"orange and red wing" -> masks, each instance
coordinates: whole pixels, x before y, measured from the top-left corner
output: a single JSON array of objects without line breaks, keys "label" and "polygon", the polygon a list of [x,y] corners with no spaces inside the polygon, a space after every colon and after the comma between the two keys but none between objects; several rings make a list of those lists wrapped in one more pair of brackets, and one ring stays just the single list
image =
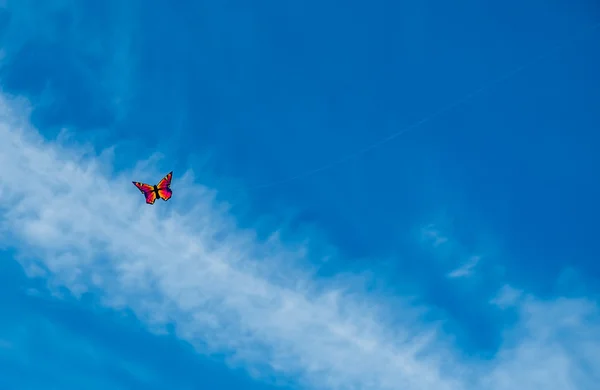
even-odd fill
[{"label": "orange and red wing", "polygon": [[157,185],[158,191],[158,197],[159,197],[165,201],[169,200],[170,199],[172,195],[172,191],[170,187],[171,183],[172,177],[173,172],[171,171],[162,179],[161,179]]},{"label": "orange and red wing", "polygon": [[156,194],[154,190],[153,186],[143,183],[134,181],[133,183],[144,195],[146,199],[146,203],[150,204],[154,204],[157,198]]},{"label": "orange and red wing", "polygon": [[159,197],[165,201],[169,200],[171,198],[172,194],[172,190],[169,188],[165,188],[163,189],[159,189],[158,192],[158,197]]},{"label": "orange and red wing", "polygon": [[170,187],[173,173],[171,170],[163,179],[161,179],[157,185],[158,188],[161,189]]}]

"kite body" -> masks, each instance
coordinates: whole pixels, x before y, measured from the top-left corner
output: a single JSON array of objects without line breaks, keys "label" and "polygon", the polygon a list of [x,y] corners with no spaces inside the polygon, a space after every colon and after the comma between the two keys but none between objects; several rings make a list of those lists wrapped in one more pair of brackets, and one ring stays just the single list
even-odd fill
[{"label": "kite body", "polygon": [[159,198],[165,201],[169,200],[172,195],[172,191],[170,187],[173,172],[172,171],[169,173],[154,186],[147,184],[133,181],[132,183],[144,194],[147,204],[154,204],[157,199]]}]

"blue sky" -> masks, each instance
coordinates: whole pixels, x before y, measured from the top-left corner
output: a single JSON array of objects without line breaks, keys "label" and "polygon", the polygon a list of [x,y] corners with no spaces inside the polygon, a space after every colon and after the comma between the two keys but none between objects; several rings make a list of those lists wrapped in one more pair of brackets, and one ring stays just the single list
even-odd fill
[{"label": "blue sky", "polygon": [[[165,1],[91,2],[6,0],[0,3],[0,114],[0,250],[0,388],[5,389],[408,389],[591,389],[600,378],[599,248],[596,241],[600,208],[598,108],[600,96],[599,7],[591,1],[507,1],[497,4],[469,1],[284,2],[170,3]],[[173,199],[148,207],[130,181],[152,182],[174,169]],[[423,124],[367,153],[313,174],[302,176],[426,118]],[[482,92],[441,115],[431,115],[484,86]],[[502,76],[522,67],[519,72],[496,83]]]}]

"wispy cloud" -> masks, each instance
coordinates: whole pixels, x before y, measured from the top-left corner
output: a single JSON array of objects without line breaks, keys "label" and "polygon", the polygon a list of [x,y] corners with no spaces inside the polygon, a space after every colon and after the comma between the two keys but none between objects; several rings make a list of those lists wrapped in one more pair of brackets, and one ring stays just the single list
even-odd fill
[{"label": "wispy cloud", "polygon": [[449,273],[448,276],[450,278],[457,278],[464,277],[468,276],[472,274],[473,270],[477,265],[482,258],[479,256],[472,256],[468,261],[458,268]]},{"label": "wispy cloud", "polygon": [[516,289],[509,285],[505,285],[498,291],[497,295],[489,302],[501,308],[505,308],[515,306],[518,302],[522,295],[522,291]]},{"label": "wispy cloud", "polygon": [[[292,264],[310,261],[310,254],[299,250],[295,243],[284,243],[275,236],[263,243],[251,231],[240,229],[223,207],[214,201],[214,191],[194,183],[191,173],[175,179],[173,201],[148,207],[130,183],[132,179],[152,180],[164,173],[153,164],[142,164],[131,172],[114,174],[110,164],[110,152],[98,157],[87,148],[63,145],[42,139],[29,123],[23,104],[0,98],[0,190],[2,194],[0,238],[4,243],[11,239],[22,255],[22,264],[37,275],[45,268],[51,284],[66,286],[75,296],[89,290],[101,296],[108,307],[132,309],[153,331],[161,332],[167,324],[174,322],[178,336],[190,342],[200,353],[227,352],[231,363],[262,373],[271,371],[299,379],[314,388],[345,389],[515,389],[593,389],[600,373],[600,323],[597,304],[586,300],[564,299],[554,302],[541,302],[530,296],[519,305],[520,320],[508,333],[495,359],[486,362],[464,357],[438,328],[419,317],[423,310],[399,299],[391,299],[331,280],[319,280]],[[438,246],[445,242],[443,237],[428,234]]]},{"label": "wispy cloud", "polygon": [[[445,272],[447,277],[451,279],[463,278],[471,276],[482,259],[482,256],[475,254],[471,250],[435,224],[429,224],[421,229],[421,240],[427,247],[431,249],[435,257],[441,260],[439,267],[451,270]],[[465,257],[468,260],[464,261]]]},{"label": "wispy cloud", "polygon": [[422,238],[428,243],[432,245],[432,246],[436,248],[443,244],[448,242],[449,238],[447,236],[443,235],[441,231],[434,226],[436,225],[430,224],[421,229]]}]

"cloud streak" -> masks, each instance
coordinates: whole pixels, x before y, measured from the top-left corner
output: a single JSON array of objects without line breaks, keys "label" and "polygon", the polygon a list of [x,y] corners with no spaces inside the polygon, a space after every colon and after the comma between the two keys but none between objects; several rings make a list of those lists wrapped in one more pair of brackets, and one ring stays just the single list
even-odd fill
[{"label": "cloud streak", "polygon": [[[35,277],[43,268],[52,286],[66,286],[75,296],[89,290],[102,297],[104,304],[115,309],[130,308],[156,332],[164,331],[166,324],[175,324],[177,336],[191,343],[200,353],[227,353],[230,365],[242,366],[259,376],[271,372],[297,379],[309,387],[336,389],[461,389],[470,388],[500,390],[507,388],[587,389],[600,374],[600,337],[597,305],[585,300],[562,300],[556,303],[542,303],[531,297],[516,306],[522,320],[506,336],[506,342],[494,360],[486,362],[463,356],[437,327],[420,318],[423,310],[401,299],[394,299],[331,279],[319,280],[297,265],[310,262],[310,253],[301,245],[283,242],[275,234],[268,240],[260,242],[252,231],[238,228],[224,206],[215,202],[213,190],[194,183],[192,173],[175,177],[173,201],[148,207],[130,181],[135,180],[150,181],[164,173],[151,161],[138,165],[132,172],[112,173],[110,149],[98,156],[91,149],[44,140],[29,123],[25,103],[0,97],[0,185],[2,222],[0,237],[5,244],[10,238],[20,251],[22,264]],[[562,343],[563,331],[568,333],[569,344]],[[548,368],[553,370],[549,376],[539,374]],[[429,237],[439,244],[441,237]]]},{"label": "cloud streak", "polygon": [[454,270],[448,274],[448,278],[457,278],[466,277],[472,274],[473,271],[481,259],[481,256],[473,256],[460,267]]},{"label": "cloud streak", "polygon": [[444,235],[432,224],[431,224],[421,229],[422,237],[424,241],[428,242],[435,248],[436,248],[448,242],[448,237]]}]

